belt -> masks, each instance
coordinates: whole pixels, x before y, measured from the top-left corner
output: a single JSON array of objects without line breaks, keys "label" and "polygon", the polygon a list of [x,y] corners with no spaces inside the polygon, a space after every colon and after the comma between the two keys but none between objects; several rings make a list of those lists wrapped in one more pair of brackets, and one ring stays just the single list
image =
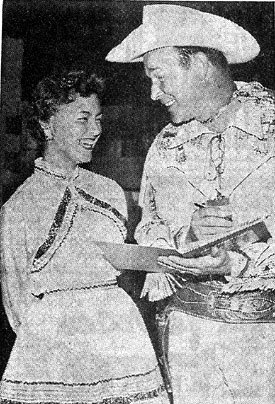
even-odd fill
[{"label": "belt", "polygon": [[219,322],[240,324],[257,323],[266,323],[275,322],[275,293],[270,291],[250,291],[236,293],[231,295],[220,293],[224,283],[217,281],[210,281],[206,282],[187,282],[173,295],[158,303],[156,320],[158,332],[158,342],[160,353],[159,359],[162,367],[165,382],[168,392],[172,392],[171,383],[171,376],[169,367],[167,354],[168,350],[168,341],[169,337],[168,332],[169,315],[175,311],[182,312],[188,315]]},{"label": "belt", "polygon": [[272,291],[251,291],[239,292],[232,294],[220,293],[224,283],[217,281],[210,281],[208,282],[186,282],[169,300],[165,308],[166,314],[173,311],[180,311],[190,315],[202,318],[229,323],[246,323],[269,322],[275,322],[275,293]]}]

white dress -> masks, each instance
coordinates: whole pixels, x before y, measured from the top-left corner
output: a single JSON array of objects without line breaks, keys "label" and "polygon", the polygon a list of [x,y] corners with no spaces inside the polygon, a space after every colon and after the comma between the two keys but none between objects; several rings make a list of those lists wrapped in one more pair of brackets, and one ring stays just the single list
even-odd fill
[{"label": "white dress", "polygon": [[0,385],[0,397],[3,403],[77,403],[118,404],[122,403],[165,404],[168,400],[152,346],[140,313],[131,299],[117,284],[118,273],[104,258],[102,252],[95,242],[101,240],[123,244],[126,236],[125,219],[127,215],[123,191],[114,181],[82,169],[77,169],[73,178],[69,182],[63,174],[40,159],[36,161],[35,172],[16,192],[4,206],[2,212],[1,242],[2,246],[2,285],[4,304],[10,323],[16,333],[16,340]]}]

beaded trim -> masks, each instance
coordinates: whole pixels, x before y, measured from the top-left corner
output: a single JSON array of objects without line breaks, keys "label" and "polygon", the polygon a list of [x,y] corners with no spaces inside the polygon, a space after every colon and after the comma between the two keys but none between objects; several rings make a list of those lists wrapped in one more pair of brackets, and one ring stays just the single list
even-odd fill
[{"label": "beaded trim", "polygon": [[87,201],[92,204],[96,206],[98,206],[114,214],[118,219],[122,221],[125,226],[127,222],[127,221],[125,217],[115,208],[114,209],[111,205],[104,201],[100,200],[95,197],[94,197],[87,193],[83,190],[77,187],[76,188],[77,192]]},{"label": "beaded trim", "polygon": [[70,387],[77,386],[93,386],[104,383],[108,383],[112,381],[118,381],[135,377],[138,377],[147,376],[154,372],[158,369],[158,366],[155,366],[154,368],[148,371],[143,373],[133,374],[128,375],[116,378],[104,379],[89,383],[70,383],[58,382],[54,382],[48,381],[50,382],[42,381],[37,382],[35,381],[31,382],[16,380],[12,380],[3,378],[2,381],[5,382],[14,384],[35,385],[53,385],[72,386]]},{"label": "beaded trim", "polygon": [[[130,404],[135,402],[147,400],[157,398],[161,393],[165,392],[165,387],[166,386],[162,385],[157,388],[150,391],[131,394],[123,397],[123,396],[116,397],[106,398],[100,401],[95,402],[92,404]],[[19,401],[15,401],[6,399],[2,399],[0,404],[27,404],[27,402]],[[40,402],[32,401],[31,404],[62,404],[59,402],[50,401]],[[88,402],[78,402],[74,404],[85,404]]]},{"label": "beaded trim", "polygon": [[[79,208],[78,204],[69,205],[72,200],[72,194],[68,186],[67,187],[60,203],[47,237],[43,244],[38,249],[33,260],[33,268],[32,273],[41,271],[49,261],[53,255],[66,238],[73,224],[74,218]],[[104,211],[93,210],[108,217],[109,219],[114,220],[111,216],[112,215],[117,219],[119,219],[119,222],[115,221],[115,223],[118,227],[122,235],[124,240],[127,234],[126,219],[119,211],[106,202],[100,200],[90,195],[80,188],[75,188],[78,193],[84,200],[88,202],[96,208],[102,209]],[[65,226],[65,232],[60,232],[61,226]],[[66,228],[65,224],[67,215],[69,222]]]},{"label": "beaded trim", "polygon": [[53,243],[57,235],[58,230],[61,226],[68,206],[72,196],[71,193],[70,189],[67,187],[64,194],[60,204],[58,208],[53,222],[50,229],[48,236],[46,240],[39,248],[35,256],[33,265],[36,265],[36,263],[45,253]]},{"label": "beaded trim", "polygon": [[[48,236],[46,240],[38,250],[33,261],[33,266],[32,273],[39,272],[45,267],[52,257],[57,250],[65,240],[73,224],[73,222],[79,208],[76,204],[69,206],[69,201],[67,205],[64,196],[58,208],[54,221],[52,225]],[[59,232],[62,225],[65,227],[65,232]],[[66,220],[65,215],[68,217],[67,222],[69,222],[66,228],[64,223]]]},{"label": "beaded trim", "polygon": [[101,284],[99,284],[88,286],[75,287],[62,289],[57,289],[46,291],[43,293],[41,293],[38,295],[32,293],[33,296],[41,300],[42,300],[45,295],[50,295],[55,293],[64,292],[76,291],[85,290],[95,289],[104,288],[113,288],[118,286],[118,284],[116,280]]},{"label": "beaded trim", "polygon": [[66,180],[66,176],[61,174],[59,174],[49,171],[44,168],[40,167],[37,164],[35,167],[35,171],[39,171],[42,172],[47,175],[53,176],[60,179]]},{"label": "beaded trim", "polygon": [[81,210],[85,210],[85,209],[90,211],[95,212],[107,217],[114,222],[115,226],[118,227],[119,230],[122,236],[122,240],[125,240],[127,235],[127,229],[121,221],[116,220],[111,213],[113,213],[105,210],[101,210],[100,208],[96,207],[87,207],[81,206]]}]

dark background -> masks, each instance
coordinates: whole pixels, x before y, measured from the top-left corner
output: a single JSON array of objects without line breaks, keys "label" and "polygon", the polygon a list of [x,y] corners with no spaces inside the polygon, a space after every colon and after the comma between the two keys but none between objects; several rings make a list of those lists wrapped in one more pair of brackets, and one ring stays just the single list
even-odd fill
[{"label": "dark background", "polygon": [[[95,151],[91,168],[116,180],[124,188],[129,206],[130,222],[133,229],[138,219],[136,204],[144,160],[148,149],[155,135],[168,120],[167,112],[150,101],[150,85],[145,78],[142,63],[126,64],[112,64],[104,61],[106,54],[128,34],[142,22],[142,6],[155,2],[124,1],[59,0],[3,0],[2,90],[1,103],[2,108],[1,157],[1,203],[5,202],[14,191],[32,171],[34,157],[40,154],[35,144],[30,139],[30,133],[25,125],[24,108],[30,100],[32,91],[42,77],[63,68],[83,68],[96,71],[106,79],[105,121],[103,127],[103,134]],[[256,80],[271,88],[275,88],[274,61],[274,2],[174,2],[172,4],[181,4],[219,15],[228,18],[237,23],[254,35],[261,47],[261,53],[257,58],[246,64],[232,66],[234,79],[248,81]],[[1,308],[0,313],[0,374],[3,372],[14,338]]]}]

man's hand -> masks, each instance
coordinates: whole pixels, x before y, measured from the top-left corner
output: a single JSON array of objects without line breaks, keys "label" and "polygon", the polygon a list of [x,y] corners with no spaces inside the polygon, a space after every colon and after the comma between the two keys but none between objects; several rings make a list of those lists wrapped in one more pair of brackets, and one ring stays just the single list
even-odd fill
[{"label": "man's hand", "polygon": [[225,233],[231,230],[233,225],[232,218],[232,213],[229,206],[225,205],[226,206],[213,206],[200,208],[195,211],[192,216],[190,229],[195,236],[197,240],[206,240],[214,236]]},{"label": "man's hand", "polygon": [[184,274],[185,273],[192,274],[197,276],[202,275],[209,275],[213,274],[230,275],[231,269],[230,258],[226,250],[222,249],[224,248],[213,247],[211,251],[211,255],[204,256],[196,258],[184,258],[175,256],[163,257],[159,257],[158,264],[166,267],[172,269],[180,271]]}]

